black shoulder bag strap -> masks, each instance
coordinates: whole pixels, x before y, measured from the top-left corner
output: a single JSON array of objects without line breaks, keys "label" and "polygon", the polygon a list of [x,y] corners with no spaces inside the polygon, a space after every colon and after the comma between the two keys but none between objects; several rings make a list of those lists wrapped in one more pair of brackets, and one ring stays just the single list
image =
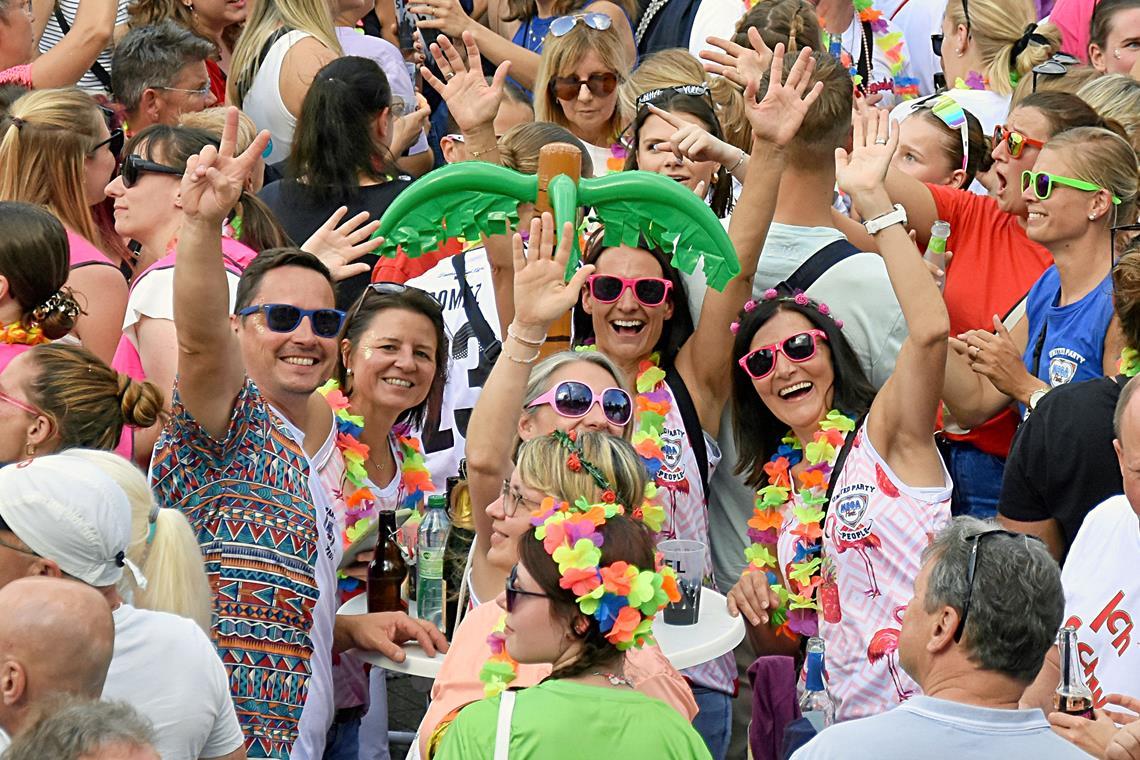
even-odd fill
[{"label": "black shoulder bag strap", "polygon": [[682,418],[683,425],[697,462],[705,503],[708,503],[709,493],[708,453],[704,433],[694,403],[683,379],[673,366],[669,366],[666,370],[665,380],[677,404],[678,410]]},{"label": "black shoulder bag strap", "polygon": [[831,476],[826,494],[826,500],[822,507],[825,519],[830,505],[835,486],[838,481],[838,476],[854,444],[855,439],[866,422],[869,412],[862,414],[856,421],[855,427],[847,436],[833,466]]},{"label": "black shoulder bag strap", "polygon": [[466,316],[479,344],[484,360],[480,365],[493,366],[501,350],[501,342],[488,323],[479,307],[476,297],[466,278],[465,253],[462,252],[451,256],[452,265],[457,277],[464,310]]},{"label": "black shoulder bag strap", "polygon": [[805,261],[785,282],[794,291],[806,291],[827,271],[833,266],[850,257],[861,252],[857,247],[853,245],[844,237],[820,249]]},{"label": "black shoulder bag strap", "polygon": [[[93,63],[89,70],[96,78],[108,93],[112,93],[112,84],[110,75],[96,59]],[[65,35],[70,32],[70,25],[67,21],[58,3],[54,6],[54,16],[60,28],[62,34]]]}]

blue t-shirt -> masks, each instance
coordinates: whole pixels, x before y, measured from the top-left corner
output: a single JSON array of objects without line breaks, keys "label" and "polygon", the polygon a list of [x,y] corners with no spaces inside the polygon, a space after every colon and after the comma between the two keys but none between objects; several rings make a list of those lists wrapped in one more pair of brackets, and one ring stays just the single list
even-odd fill
[{"label": "blue t-shirt", "polygon": [[541,54],[543,49],[543,43],[552,23],[558,16],[553,15],[545,18],[535,16],[528,19],[517,29],[511,42],[533,52]]},{"label": "blue t-shirt", "polygon": [[1023,359],[1029,372],[1052,387],[1070,383],[1103,377],[1104,339],[1113,314],[1111,273],[1078,302],[1063,306],[1058,305],[1061,289],[1058,270],[1054,264],[1048,268],[1030,290],[1027,300],[1028,340]]}]

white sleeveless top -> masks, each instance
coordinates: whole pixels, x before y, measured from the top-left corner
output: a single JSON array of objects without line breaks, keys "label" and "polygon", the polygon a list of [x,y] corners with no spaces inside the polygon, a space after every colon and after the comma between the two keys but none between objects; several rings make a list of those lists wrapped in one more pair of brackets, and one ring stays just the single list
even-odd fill
[{"label": "white sleeveless top", "polygon": [[285,106],[280,91],[280,76],[284,58],[291,47],[301,40],[312,35],[305,31],[291,30],[275,41],[259,68],[241,105],[242,110],[253,120],[258,128],[268,130],[272,139],[272,150],[265,162],[271,164],[285,160],[290,155],[296,119]]}]

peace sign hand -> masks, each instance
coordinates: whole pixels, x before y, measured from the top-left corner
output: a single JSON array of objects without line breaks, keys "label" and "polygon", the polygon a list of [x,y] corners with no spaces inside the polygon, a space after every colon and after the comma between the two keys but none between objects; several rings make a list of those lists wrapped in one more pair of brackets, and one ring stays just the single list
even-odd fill
[{"label": "peace sign hand", "polygon": [[783,71],[785,60],[784,45],[779,43],[773,52],[767,92],[760,102],[755,101],[761,81],[750,77],[744,92],[746,115],[752,127],[754,139],[782,148],[787,146],[797,133],[807,112],[823,91],[823,82],[817,82],[807,91],[815,66],[811,48],[802,48],[784,82]]},{"label": "peace sign hand", "polygon": [[564,279],[575,233],[571,222],[564,223],[556,250],[554,243],[554,219],[548,211],[533,219],[530,226],[529,250],[525,250],[521,235],[517,232],[512,238],[514,271],[515,321],[521,325],[541,326],[544,331],[554,321],[573,307],[587,278],[596,268],[592,265],[585,265],[579,268],[568,283]]},{"label": "peace sign hand", "polygon": [[480,52],[472,34],[465,31],[461,36],[466,47],[468,61],[465,65],[457,49],[445,35],[439,35],[436,42],[431,44],[430,51],[438,67],[446,81],[441,81],[426,67],[420,67],[424,79],[447,103],[450,114],[462,131],[467,133],[481,126],[488,126],[492,124],[497,114],[504,95],[504,85],[510,65],[506,60],[497,67],[491,85],[487,84],[484,76]]},{"label": "peace sign hand", "polygon": [[241,155],[235,155],[238,119],[238,109],[230,106],[227,110],[220,146],[207,145],[199,154],[190,157],[181,182],[180,196],[183,213],[188,219],[220,225],[238,201],[248,176],[269,142],[270,134],[263,129]]}]

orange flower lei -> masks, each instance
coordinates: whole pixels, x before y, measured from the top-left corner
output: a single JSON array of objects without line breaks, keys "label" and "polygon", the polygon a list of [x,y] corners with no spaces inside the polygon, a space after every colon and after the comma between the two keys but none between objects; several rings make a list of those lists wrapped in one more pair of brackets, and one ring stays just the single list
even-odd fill
[{"label": "orange flower lei", "polygon": [[0,326],[0,343],[11,345],[25,345],[34,346],[49,343],[50,339],[44,336],[42,329],[39,325],[26,326],[22,321],[18,321]]}]

